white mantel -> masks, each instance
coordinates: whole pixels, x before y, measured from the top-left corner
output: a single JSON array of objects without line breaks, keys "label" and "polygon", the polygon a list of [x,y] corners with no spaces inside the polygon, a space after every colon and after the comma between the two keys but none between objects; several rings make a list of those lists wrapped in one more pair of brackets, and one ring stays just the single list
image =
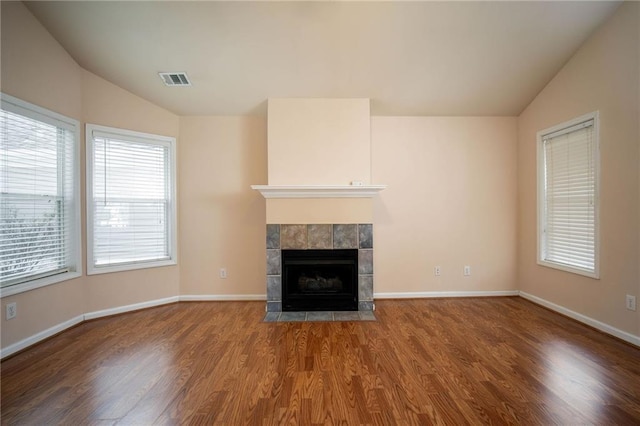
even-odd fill
[{"label": "white mantel", "polygon": [[386,185],[285,185],[251,185],[251,188],[260,192],[266,199],[277,198],[371,198],[378,194],[378,192],[386,188]]}]

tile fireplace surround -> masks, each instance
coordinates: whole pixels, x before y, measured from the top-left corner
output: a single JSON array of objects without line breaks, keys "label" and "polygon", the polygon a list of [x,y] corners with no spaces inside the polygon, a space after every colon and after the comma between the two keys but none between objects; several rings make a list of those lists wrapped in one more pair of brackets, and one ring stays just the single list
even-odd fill
[{"label": "tile fireplace surround", "polygon": [[373,311],[373,224],[267,224],[266,240],[267,258],[267,312],[282,312],[282,282],[281,249],[289,249],[305,250],[310,249],[358,249],[358,311]]}]

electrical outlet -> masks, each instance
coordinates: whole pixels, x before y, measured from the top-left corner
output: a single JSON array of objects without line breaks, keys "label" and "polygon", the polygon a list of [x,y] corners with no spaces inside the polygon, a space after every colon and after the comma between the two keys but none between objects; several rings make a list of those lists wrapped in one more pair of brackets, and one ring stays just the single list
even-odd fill
[{"label": "electrical outlet", "polygon": [[225,279],[227,278],[227,272],[226,268],[221,268],[219,273],[220,277],[220,278]]},{"label": "electrical outlet", "polygon": [[6,307],[6,320],[10,320],[16,317],[17,313],[17,304],[16,302],[12,302],[5,305]]},{"label": "electrical outlet", "polygon": [[469,265],[465,265],[463,271],[464,276],[470,276],[471,274],[471,267]]},{"label": "electrical outlet", "polygon": [[632,295],[626,295],[626,308],[629,310],[636,311],[636,297]]},{"label": "electrical outlet", "polygon": [[434,275],[436,276],[440,276],[441,274],[441,267],[439,266],[435,266],[434,269]]}]

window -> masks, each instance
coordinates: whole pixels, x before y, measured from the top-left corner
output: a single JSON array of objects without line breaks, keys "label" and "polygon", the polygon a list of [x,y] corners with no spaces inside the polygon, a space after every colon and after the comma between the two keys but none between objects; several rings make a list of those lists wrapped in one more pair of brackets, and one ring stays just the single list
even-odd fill
[{"label": "window", "polygon": [[87,149],[88,273],[93,274],[176,264],[175,139],[171,138],[87,124]]},{"label": "window", "polygon": [[599,278],[599,236],[598,215],[599,193],[599,166],[598,113],[595,112],[538,133],[538,260],[539,264],[595,278]]},{"label": "window", "polygon": [[1,94],[0,128],[0,284],[2,297],[81,276],[79,193],[79,138],[79,122],[4,94]]}]

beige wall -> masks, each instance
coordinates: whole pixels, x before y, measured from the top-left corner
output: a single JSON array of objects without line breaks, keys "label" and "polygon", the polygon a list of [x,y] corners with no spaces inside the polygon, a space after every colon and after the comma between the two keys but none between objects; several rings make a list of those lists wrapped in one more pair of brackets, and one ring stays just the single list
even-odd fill
[{"label": "beige wall", "polygon": [[[369,185],[371,180],[370,108],[368,99],[268,99],[268,185],[349,185],[355,180]],[[283,224],[334,223],[370,223],[372,219],[372,203],[370,199],[310,199],[267,199],[267,223]]]},{"label": "beige wall", "polygon": [[[81,121],[81,69],[75,62],[43,28],[21,2],[4,2],[0,2],[1,14],[1,90],[5,93],[65,115]],[[1,319],[1,344],[2,348],[54,326],[74,318],[84,313],[84,291],[85,277],[76,279],[7,297],[1,299],[2,314]],[[5,320],[4,309],[5,303],[17,302],[17,317],[9,321]]]},{"label": "beige wall", "polygon": [[370,116],[368,99],[269,99],[268,108],[268,185],[348,185],[353,181],[360,181],[366,184],[370,183],[371,171],[370,140]]},{"label": "beige wall", "polygon": [[[427,117],[372,117],[372,138],[373,178],[374,182],[389,185],[374,201],[374,246],[375,293],[453,291],[496,291],[516,289],[516,119],[512,117],[499,118]],[[470,265],[473,273],[468,278],[463,276],[463,265]],[[432,270],[437,265],[442,267],[441,277],[435,277]]]},{"label": "beige wall", "polygon": [[83,120],[87,123],[119,128],[179,138],[179,120],[178,116],[143,99],[85,70],[82,70],[82,102]]},{"label": "beige wall", "polygon": [[[179,117],[110,83],[86,70],[82,70],[82,98],[83,122],[179,138]],[[87,276],[85,280],[85,312],[91,312],[175,296],[179,295],[179,266],[170,266]],[[86,207],[83,202],[83,229],[86,224],[85,212]],[[178,138],[177,145],[182,142]],[[178,154],[178,168],[180,167]],[[83,240],[83,247],[87,246]]]},{"label": "beige wall", "polygon": [[[125,91],[82,69],[50,35],[20,2],[2,2],[2,69],[1,90],[5,93],[81,121],[81,166],[82,230],[86,223],[84,174],[85,170],[84,127],[86,122],[178,137],[179,131],[178,117]],[[17,301],[18,316],[8,322],[1,314],[1,344],[3,348],[86,313],[179,295],[179,269],[175,266],[92,276],[85,275],[76,279],[3,298],[0,306]],[[85,244],[83,231],[83,254]]]},{"label": "beige wall", "polygon": [[[519,227],[518,279],[521,290],[632,334],[639,335],[639,313],[625,310],[625,294],[640,296],[640,278],[638,269],[640,212],[639,207],[639,159],[640,134],[638,129],[639,109],[639,3],[627,2],[620,7],[614,16],[593,35],[519,117],[518,180],[519,203],[518,207]],[[600,159],[601,163],[600,230],[600,281],[536,265],[536,132],[595,110],[600,110]]]},{"label": "beige wall", "polygon": [[5,93],[75,119],[81,120],[81,87],[80,83],[81,69],[77,64],[49,33],[39,23],[21,2],[3,2],[1,4],[1,78],[0,89]]},{"label": "beige wall", "polygon": [[[179,145],[180,217],[180,293],[184,295],[240,295],[255,294],[264,295],[266,291],[265,214],[265,200],[258,192],[250,189],[251,184],[265,184],[267,179],[266,119],[253,117],[182,117],[180,125],[181,138]],[[227,268],[228,278],[224,279],[219,278],[219,269],[223,267]]]},{"label": "beige wall", "polygon": [[373,202],[371,198],[318,198],[314,199],[267,199],[267,223],[272,224],[326,224],[373,223]]}]

